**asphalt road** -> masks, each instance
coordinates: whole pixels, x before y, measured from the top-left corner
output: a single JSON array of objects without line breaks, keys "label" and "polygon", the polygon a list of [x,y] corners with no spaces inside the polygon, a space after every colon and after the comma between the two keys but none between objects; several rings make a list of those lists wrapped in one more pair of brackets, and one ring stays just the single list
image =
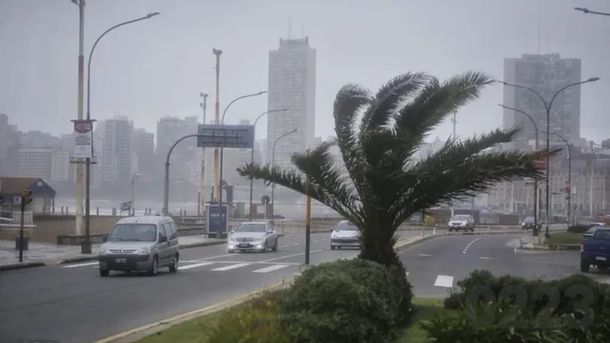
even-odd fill
[{"label": "asphalt road", "polygon": [[[0,343],[42,340],[54,340],[60,342],[91,342],[127,330],[243,295],[289,278],[300,270],[304,261],[304,237],[300,235],[288,235],[280,238],[279,252],[227,254],[225,245],[185,249],[181,253],[180,271],[175,275],[163,270],[157,278],[138,274],[113,273],[105,279],[99,276],[96,262],[80,263],[3,272],[0,276]],[[553,278],[578,273],[578,252],[527,253],[515,252],[514,244],[519,235],[478,235],[459,234],[446,237],[438,237],[421,242],[400,252],[400,256],[407,270],[417,296],[445,296],[450,287],[476,269],[488,269],[495,273],[520,275],[531,278]],[[312,234],[311,249],[311,263],[316,264],[341,258],[354,258],[359,250],[329,250],[329,233]],[[609,275],[593,274],[601,280],[610,279]],[[404,235],[418,234],[413,232]]]}]

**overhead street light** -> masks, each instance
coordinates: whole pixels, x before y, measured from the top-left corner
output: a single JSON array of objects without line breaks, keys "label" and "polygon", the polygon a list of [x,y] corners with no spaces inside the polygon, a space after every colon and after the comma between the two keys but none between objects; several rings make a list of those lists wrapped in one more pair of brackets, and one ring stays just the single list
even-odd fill
[{"label": "overhead street light", "polygon": [[[259,92],[240,96],[232,100],[225,108],[222,115],[220,124],[224,126],[225,115],[226,117],[227,111],[231,105],[240,100],[251,97],[262,95],[267,93],[267,91],[261,91]],[[219,179],[219,184],[215,186],[218,187],[219,195],[219,205],[222,206],[222,197],[223,199],[222,193],[223,171],[224,149],[221,145],[220,152],[220,156]]]},{"label": "overhead street light", "polygon": [[574,7],[574,10],[581,11],[585,14],[593,14],[606,16],[610,16],[610,13],[605,12],[593,11],[590,10],[586,8],[576,7]]},{"label": "overhead street light", "polygon": [[[550,152],[550,114],[553,103],[559,94],[563,91],[568,88],[586,83],[594,82],[599,80],[599,77],[592,77],[586,80],[570,83],[562,87],[555,91],[549,101],[548,101],[537,91],[529,87],[498,80],[501,83],[506,86],[524,89],[533,93],[539,98],[544,106],[546,113],[546,148],[547,152]],[[549,231],[550,209],[550,193],[549,189],[550,161],[550,155],[547,153],[546,160],[546,173],[545,184],[546,192],[545,196],[546,200],[545,209],[546,214],[545,227],[545,237],[547,240],[550,236]]]},{"label": "overhead street light", "polygon": [[[250,182],[249,203],[249,220],[252,221],[253,217],[253,213],[252,209],[253,205],[253,178],[250,178]],[[269,113],[282,112],[288,111],[288,109],[281,109],[277,110],[271,110],[261,113],[255,120],[252,127],[256,127],[256,125],[259,119],[260,119],[265,115]],[[251,159],[250,164],[252,165],[254,161],[254,151],[255,149],[254,144],[251,150]]]},{"label": "overhead street light", "polygon": [[[158,12],[153,12],[145,16],[120,23],[111,27],[102,33],[95,41],[92,47],[89,55],[87,73],[87,112],[86,116],[89,123],[91,121],[90,110],[91,90],[91,63],[94,51],[100,40],[107,34],[117,28],[140,21],[152,18],[152,17],[161,14]],[[91,158],[86,158],[86,188],[85,219],[85,241],[81,247],[81,252],[84,254],[91,254],[90,227],[90,172]],[[93,156],[93,140],[91,146],[91,156]]]}]

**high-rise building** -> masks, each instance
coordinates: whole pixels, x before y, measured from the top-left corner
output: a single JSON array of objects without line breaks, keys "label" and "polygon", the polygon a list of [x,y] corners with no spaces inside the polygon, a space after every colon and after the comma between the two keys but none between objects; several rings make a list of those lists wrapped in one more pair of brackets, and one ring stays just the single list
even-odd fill
[{"label": "high-rise building", "polygon": [[287,109],[285,112],[268,113],[268,124],[266,162],[271,164],[272,158],[273,146],[277,138],[294,129],[298,129],[298,131],[283,138],[277,144],[275,151],[275,165],[287,168],[291,167],[291,155],[295,152],[301,152],[312,146],[314,142],[315,110],[316,52],[309,45],[308,37],[296,39],[280,39],[279,49],[270,51],[269,58],[268,110]]},{"label": "high-rise building", "polygon": [[101,153],[100,149],[94,148],[98,157],[98,166],[96,167],[101,174],[101,180],[103,185],[113,185],[122,187],[126,187],[131,181],[134,171],[134,133],[133,122],[124,117],[117,117],[113,119],[106,120],[100,123],[102,136]]},{"label": "high-rise building", "polygon": [[[581,80],[581,59],[569,58],[560,58],[560,54],[531,55],[525,54],[520,58],[506,58],[504,64],[504,81],[528,87],[537,91],[548,101],[558,89],[566,85]],[[550,131],[561,135],[570,141],[574,141],[580,138],[580,85],[563,90],[553,103],[550,115]],[[537,123],[540,137],[539,146],[543,145],[545,135],[541,132],[546,130],[547,119],[544,104],[534,93],[526,89],[504,86],[504,102],[506,106],[517,108],[531,115]],[[503,118],[504,128],[510,128],[514,126],[522,126],[522,132],[515,141],[515,147],[520,149],[534,146],[535,136],[534,128],[526,116],[505,108]],[[558,145],[557,138],[552,136],[551,140]]]},{"label": "high-rise building", "polygon": [[18,171],[18,175],[21,177],[33,177],[42,178],[49,182],[52,178],[52,167],[53,149],[49,148],[19,148]]},{"label": "high-rise building", "polygon": [[70,153],[67,151],[63,151],[58,149],[52,152],[52,160],[51,177],[50,181],[54,184],[64,183],[68,183],[71,179],[73,177],[73,173],[70,172],[73,167],[70,162]]},{"label": "high-rise building", "polygon": [[[163,166],[170,148],[179,139],[186,135],[197,133],[198,121],[198,116],[192,116],[183,119],[171,116],[167,116],[160,119],[157,125],[157,146],[156,150],[157,158],[157,164],[161,170]],[[182,167],[173,170],[172,177],[175,180],[189,180],[198,183],[200,170],[196,169],[200,162],[195,160],[194,156],[197,156],[201,149],[196,147],[196,140],[193,138],[182,143],[173,150],[171,157],[171,164],[178,165]],[[194,166],[195,170],[189,170]]]},{"label": "high-rise building", "polygon": [[14,125],[10,125],[8,121],[8,117],[5,113],[0,113],[0,176],[13,176],[18,174],[18,159],[19,139],[20,133]]},{"label": "high-rise building", "polygon": [[134,145],[136,157],[136,170],[139,175],[140,182],[151,182],[153,181],[155,165],[154,164],[154,135],[152,132],[148,132],[144,129],[136,129],[134,135]]}]

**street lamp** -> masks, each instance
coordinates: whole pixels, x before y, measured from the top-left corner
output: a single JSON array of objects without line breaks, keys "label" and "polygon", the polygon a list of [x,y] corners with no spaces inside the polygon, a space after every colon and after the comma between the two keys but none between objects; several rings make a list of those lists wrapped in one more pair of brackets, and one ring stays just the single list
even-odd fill
[{"label": "street lamp", "polygon": [[135,180],[139,175],[137,172],[136,173],[132,175],[131,184],[131,208],[132,216],[135,216]]},{"label": "street lamp", "polygon": [[[252,209],[253,205],[253,178],[250,178],[249,207],[249,220],[252,221],[253,213]],[[281,109],[277,110],[271,110],[261,113],[255,120],[252,127],[256,127],[256,125],[259,119],[260,119],[265,115],[269,113],[281,112],[288,111],[288,109]],[[254,151],[255,147],[253,146],[251,150],[251,159],[250,164],[252,165],[254,161]]]},{"label": "street lamp", "polygon": [[606,16],[610,16],[610,13],[596,11],[592,11],[586,8],[574,7],[574,10],[581,11],[585,14],[590,14],[588,13],[594,14]]},{"label": "street lamp", "polygon": [[[152,18],[152,17],[161,14],[158,12],[147,14],[146,16],[123,22],[111,27],[105,31],[97,38],[92,47],[89,56],[87,74],[87,122],[91,123],[90,108],[90,98],[91,64],[93,53],[98,43],[106,34],[115,29],[125,25]],[[85,231],[85,241],[81,247],[81,253],[86,254],[91,254],[90,227],[90,169],[91,159],[89,156],[86,160],[86,188]],[[91,156],[93,156],[93,142],[92,140],[91,149]]]},{"label": "street lamp", "polygon": [[[298,131],[298,129],[293,129],[293,130],[283,134],[278,137],[274,142],[272,150],[272,169],[274,168],[275,162],[275,150],[278,142],[283,138]],[[272,215],[275,215],[274,208],[275,203],[274,202],[274,195],[275,183],[276,182],[272,183],[271,206],[272,210]]]},{"label": "street lamp", "polygon": [[548,102],[539,92],[529,87],[521,85],[509,83],[504,81],[498,81],[503,84],[503,85],[527,90],[535,94],[541,101],[545,107],[546,115],[546,148],[547,152],[546,159],[546,175],[545,182],[546,194],[545,193],[546,200],[545,208],[546,215],[545,226],[545,237],[547,240],[550,236],[549,231],[549,214],[550,210],[549,205],[550,196],[549,189],[550,161],[550,156],[548,153],[550,150],[550,112],[554,101],[561,92],[570,87],[586,83],[598,81],[600,77],[593,77],[586,80],[567,84],[556,91]]},{"label": "street lamp", "polygon": [[[537,178],[534,178],[534,195],[533,199],[534,205],[534,226],[533,235],[536,236],[538,235],[538,182]],[[497,105],[503,108],[515,111],[524,115],[530,120],[534,128],[535,136],[535,145],[534,150],[538,151],[538,143],[539,139],[538,132],[538,128],[536,122],[532,116],[525,112],[519,109],[511,107],[506,106],[502,104]]]},{"label": "street lamp", "polygon": [[[222,115],[221,120],[221,125],[224,125],[224,122],[227,111],[231,105],[238,101],[242,99],[261,95],[267,93],[267,91],[260,91],[260,92],[244,95],[236,98],[231,101],[225,108]],[[219,192],[219,205],[222,206],[222,192],[223,170],[223,152],[224,150],[222,145],[220,151],[220,155],[219,180],[219,184],[217,185]]]},{"label": "street lamp", "polygon": [[[198,211],[198,215],[203,215],[205,212],[205,159],[206,161],[205,154],[205,147],[202,147],[201,164],[200,177],[199,202]],[[200,96],[203,101],[199,103],[202,110],[202,124],[205,125],[206,123],[206,118],[207,100],[208,94],[206,93],[200,92]]]},{"label": "street lamp", "polygon": [[555,136],[561,139],[566,145],[568,156],[568,174],[567,201],[567,218],[568,228],[570,224],[571,214],[571,146],[568,140],[564,137],[563,136],[553,132],[550,132],[550,134]]}]

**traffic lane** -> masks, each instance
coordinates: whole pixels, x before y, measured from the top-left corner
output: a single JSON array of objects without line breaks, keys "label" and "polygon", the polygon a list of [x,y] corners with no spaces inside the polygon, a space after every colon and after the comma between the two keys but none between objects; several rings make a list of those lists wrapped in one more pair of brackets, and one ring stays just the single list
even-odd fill
[{"label": "traffic lane", "polygon": [[[72,287],[56,287],[52,298],[45,301],[35,301],[29,300],[22,303],[18,300],[0,310],[0,320],[3,324],[0,333],[0,337],[14,339],[53,339],[65,342],[81,342],[99,339],[126,330],[206,306],[250,292],[290,277],[298,270],[298,266],[287,265],[278,270],[267,272],[254,272],[271,266],[255,263],[228,270],[217,270],[231,266],[231,264],[213,263],[207,265],[182,271],[175,274],[164,272],[157,277],[149,277],[139,274],[114,274],[102,279],[94,268],[88,267],[65,269],[68,274],[73,274],[80,279],[79,287],[88,291],[80,292]],[[12,290],[19,287],[8,280],[2,279],[3,297],[16,297]],[[50,274],[58,277],[60,273]],[[48,283],[60,283],[52,280]]]}]

